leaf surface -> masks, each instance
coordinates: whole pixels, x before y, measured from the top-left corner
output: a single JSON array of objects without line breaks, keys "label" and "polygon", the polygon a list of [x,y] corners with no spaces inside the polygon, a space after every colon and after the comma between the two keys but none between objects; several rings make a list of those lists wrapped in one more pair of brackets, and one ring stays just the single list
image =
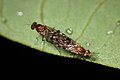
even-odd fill
[{"label": "leaf surface", "polygon": [[[58,30],[59,30],[64,33],[72,39],[84,46],[87,49],[95,53],[99,53],[100,54],[95,54],[96,58],[97,59],[92,62],[116,68],[120,68],[120,9],[119,11],[120,5],[120,0],[70,0],[20,0],[0,0],[0,35],[1,35],[9,39],[20,43],[39,50],[42,50],[44,46],[44,51],[48,53],[56,55],[60,55],[58,50],[51,44],[47,42],[45,42],[45,46],[42,41],[42,37],[34,30],[33,32],[30,27],[31,27],[32,22],[36,21],[36,22],[47,25]],[[64,51],[66,50],[61,50],[62,56],[67,57],[72,57],[69,52]],[[68,30],[70,28],[74,31],[71,35],[66,32],[67,28]],[[38,37],[39,35],[39,40],[37,41],[36,37]]]}]

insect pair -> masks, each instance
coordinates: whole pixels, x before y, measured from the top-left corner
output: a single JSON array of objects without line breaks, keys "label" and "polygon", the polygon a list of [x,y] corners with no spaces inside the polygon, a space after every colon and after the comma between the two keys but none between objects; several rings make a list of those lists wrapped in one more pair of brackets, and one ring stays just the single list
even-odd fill
[{"label": "insect pair", "polygon": [[37,22],[33,22],[31,26],[32,31],[33,29],[37,29],[36,30],[42,37],[42,41],[44,37],[46,41],[52,44],[57,48],[61,48],[70,52],[74,55],[80,55],[80,57],[90,57],[91,53],[89,50],[87,50],[79,44],[64,34],[65,33],[60,32],[60,30],[57,30],[53,28],[51,28],[48,26],[40,24],[37,24]]}]

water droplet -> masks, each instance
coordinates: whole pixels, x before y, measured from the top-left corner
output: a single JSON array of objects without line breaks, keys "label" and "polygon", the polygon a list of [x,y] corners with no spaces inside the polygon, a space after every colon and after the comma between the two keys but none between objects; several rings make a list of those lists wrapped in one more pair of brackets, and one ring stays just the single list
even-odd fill
[{"label": "water droplet", "polygon": [[108,31],[107,33],[108,35],[113,34],[113,31]]},{"label": "water droplet", "polygon": [[7,19],[3,17],[2,20],[2,22],[6,23],[7,21]]},{"label": "water droplet", "polygon": [[70,28],[67,28],[66,30],[66,34],[67,33],[71,35],[73,32],[74,31]]},{"label": "water droplet", "polygon": [[90,42],[89,44],[87,41],[86,46],[90,46]]},{"label": "water droplet", "polygon": [[120,20],[118,20],[116,24],[118,26],[120,26]]},{"label": "water droplet", "polygon": [[19,11],[17,13],[18,16],[23,16],[23,12]]}]

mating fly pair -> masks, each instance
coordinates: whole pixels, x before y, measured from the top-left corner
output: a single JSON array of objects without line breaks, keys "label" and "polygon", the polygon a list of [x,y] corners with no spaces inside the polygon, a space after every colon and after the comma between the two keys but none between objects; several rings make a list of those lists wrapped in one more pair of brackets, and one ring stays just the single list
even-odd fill
[{"label": "mating fly pair", "polygon": [[31,26],[32,31],[33,29],[37,29],[35,30],[43,37],[41,38],[45,38],[47,42],[53,43],[52,44],[56,47],[58,47],[71,52],[74,54],[72,55],[80,55],[80,57],[90,57],[91,54],[89,50],[87,50],[81,46],[81,45],[77,43],[73,40],[68,37],[63,33],[60,32],[60,30],[57,30],[53,28],[51,28],[45,25],[39,24],[36,23],[38,22],[33,22]]}]

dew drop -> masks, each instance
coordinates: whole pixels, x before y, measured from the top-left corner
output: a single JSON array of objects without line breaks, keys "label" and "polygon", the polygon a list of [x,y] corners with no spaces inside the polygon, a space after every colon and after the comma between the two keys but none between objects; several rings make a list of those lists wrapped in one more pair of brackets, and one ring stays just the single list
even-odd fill
[{"label": "dew drop", "polygon": [[67,34],[71,35],[73,32],[73,30],[71,28],[67,28],[66,31]]},{"label": "dew drop", "polygon": [[18,16],[23,16],[23,12],[19,11],[17,13]]},{"label": "dew drop", "polygon": [[86,46],[90,46],[90,42],[89,44],[87,41]]},{"label": "dew drop", "polygon": [[120,26],[120,20],[118,20],[116,24],[118,26]]},{"label": "dew drop", "polygon": [[113,34],[113,31],[108,31],[107,33],[108,35]]}]

